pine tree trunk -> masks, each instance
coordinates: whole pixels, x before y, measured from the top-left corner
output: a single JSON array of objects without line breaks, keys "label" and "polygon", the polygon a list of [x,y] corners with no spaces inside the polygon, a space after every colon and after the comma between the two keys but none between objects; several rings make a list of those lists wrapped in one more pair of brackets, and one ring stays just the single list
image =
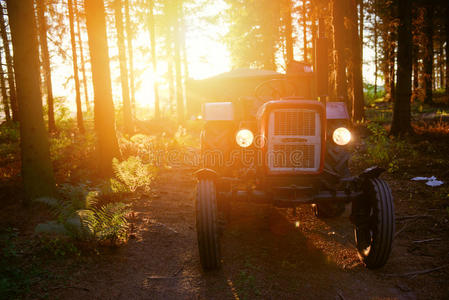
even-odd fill
[{"label": "pine tree trunk", "polygon": [[377,97],[378,83],[377,85],[378,73],[378,24],[376,12],[375,11],[374,20],[374,30],[373,28],[374,34],[374,69],[375,67],[374,76],[374,96]]},{"label": "pine tree trunk", "polygon": [[175,8],[174,31],[174,60],[175,66],[176,88],[177,109],[178,121],[181,125],[184,121],[185,115],[184,111],[183,94],[183,87],[181,65],[181,60],[180,37],[180,30],[179,25],[180,11],[182,7],[182,0],[175,0],[175,4],[174,10]]},{"label": "pine tree trunk", "polygon": [[69,19],[72,54],[73,68],[75,85],[76,97],[77,119],[77,123],[79,131],[82,134],[86,133],[85,132],[83,118],[81,100],[80,86],[78,66],[76,43],[74,24],[74,11],[73,0],[68,0]]},{"label": "pine tree trunk", "polygon": [[7,67],[8,77],[7,75],[8,80],[9,92],[10,105],[12,114],[12,120],[17,122],[19,119],[17,97],[13,63],[13,59],[11,53],[10,46],[10,42],[7,35],[6,26],[3,10],[3,1],[0,2],[0,7],[2,10],[0,13],[0,32],[3,43],[3,47],[4,49]]},{"label": "pine tree trunk", "polygon": [[126,30],[127,44],[129,63],[129,76],[130,96],[130,100],[132,109],[132,115],[135,119],[136,114],[135,91],[135,85],[134,66],[134,62],[133,39],[133,35],[131,23],[129,4],[129,0],[125,0],[125,6]]},{"label": "pine tree trunk", "polygon": [[47,24],[45,16],[45,12],[47,4],[45,0],[37,0],[37,8],[39,35],[39,40],[41,48],[42,61],[42,65],[44,73],[45,88],[47,96],[48,116],[48,126],[49,132],[56,132],[56,127],[54,115],[53,95],[52,86],[51,69],[50,64],[50,60],[47,41]]},{"label": "pine tree trunk", "polygon": [[86,15],[87,30],[89,43],[89,48],[91,60],[92,78],[94,94],[94,105],[95,127],[97,138],[97,158],[99,169],[99,175],[105,177],[112,175],[112,159],[120,156],[115,127],[114,104],[113,103],[107,39],[104,4],[102,0],[84,0]]},{"label": "pine tree trunk", "polygon": [[114,11],[115,21],[117,32],[117,41],[119,60],[120,71],[120,75],[122,91],[123,110],[124,118],[124,127],[125,133],[130,134],[133,132],[132,118],[130,98],[129,93],[129,83],[126,53],[125,40],[123,21],[122,6],[122,0],[114,0]]},{"label": "pine tree trunk", "polygon": [[86,110],[90,113],[91,109],[89,99],[87,80],[85,66],[84,50],[83,43],[81,36],[81,28],[80,24],[81,22],[80,12],[77,4],[77,0],[75,0],[76,12],[77,33],[79,49],[80,49],[80,65],[81,71],[83,78],[83,87],[85,99]]},{"label": "pine tree trunk", "polygon": [[149,0],[149,24],[148,22],[150,37],[150,43],[151,53],[152,65],[154,77],[153,88],[154,92],[155,110],[155,119],[160,119],[160,104],[158,87],[157,78],[156,79],[157,73],[157,69],[156,46],[155,28],[154,13],[154,0]]},{"label": "pine tree trunk", "polygon": [[[2,100],[3,108],[5,116],[6,121],[9,122],[11,121],[11,115],[7,93],[6,84],[4,74],[3,66],[1,64],[0,66],[0,84]],[[2,51],[0,51],[0,63],[2,60]]]},{"label": "pine tree trunk", "polygon": [[400,24],[398,28],[398,74],[397,87],[393,112],[393,118],[392,122],[391,133],[395,135],[399,135],[408,133],[412,131],[411,124],[410,102],[411,94],[412,57],[412,53],[411,14],[412,14],[411,7],[411,0],[399,0],[399,6],[398,8]]},{"label": "pine tree trunk", "polygon": [[433,89],[432,91],[433,75],[433,61],[434,57],[433,40],[433,22],[434,10],[433,6],[429,5],[425,7],[424,20],[424,27],[423,32],[425,36],[423,65],[424,89],[425,94],[424,101],[426,103],[432,103],[432,97]]},{"label": "pine tree trunk", "polygon": [[303,40],[304,58],[304,62],[308,62],[308,55],[307,36],[307,2],[306,0],[302,0],[302,8],[303,34]]},{"label": "pine tree trunk", "polygon": [[24,0],[20,1],[12,0],[8,0],[7,4],[14,54],[14,68],[16,77],[17,89],[17,97],[19,108],[21,157],[22,165],[22,176],[27,203],[36,198],[44,196],[52,196],[54,192],[54,182],[53,171],[50,157],[48,137],[44,122],[40,85],[39,54],[33,0]]},{"label": "pine tree trunk", "polygon": [[360,56],[362,59],[362,65],[363,63],[363,51],[364,33],[364,0],[358,0],[359,4],[359,37],[361,45],[360,50]]},{"label": "pine tree trunk", "polygon": [[351,37],[351,59],[350,68],[352,80],[352,119],[354,122],[361,121],[364,117],[364,101],[363,86],[362,63],[361,51],[360,48],[362,48],[362,43],[359,36],[358,17],[357,3],[356,0],[350,0],[349,6],[348,25],[349,26],[348,31]]},{"label": "pine tree trunk", "polygon": [[[445,34],[446,32],[445,39],[445,52],[446,56],[445,63],[445,79],[446,77],[445,85],[446,95],[449,95],[449,18],[446,17],[445,23]],[[449,5],[447,5],[445,10],[446,14],[445,15],[447,16],[449,13]]]},{"label": "pine tree trunk", "polygon": [[285,33],[286,59],[286,65],[293,60],[294,56],[293,43],[293,39],[292,32],[293,34],[292,23],[292,1],[290,0],[286,0],[285,6],[284,19]]},{"label": "pine tree trunk", "polygon": [[332,2],[332,14],[333,36],[334,51],[333,58],[335,66],[334,74],[335,90],[335,94],[339,100],[343,101],[347,103],[349,108],[350,104],[348,101],[347,80],[346,73],[345,37],[344,19],[344,15],[345,7],[342,1],[334,0]]}]

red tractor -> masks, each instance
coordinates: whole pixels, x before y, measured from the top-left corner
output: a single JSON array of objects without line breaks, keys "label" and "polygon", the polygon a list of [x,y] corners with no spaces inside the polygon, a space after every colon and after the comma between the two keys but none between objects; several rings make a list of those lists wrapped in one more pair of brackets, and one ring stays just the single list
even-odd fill
[{"label": "red tractor", "polygon": [[[201,136],[202,168],[196,172],[198,180],[196,206],[196,223],[199,251],[202,267],[207,270],[219,268],[221,264],[219,219],[229,213],[231,202],[237,200],[245,200],[264,203],[269,202],[278,207],[295,207],[301,205],[312,205],[316,217],[333,217],[342,214],[347,203],[352,203],[351,221],[354,225],[356,246],[363,263],[369,268],[380,268],[386,263],[390,254],[395,230],[395,222],[393,198],[388,184],[378,176],[385,170],[377,167],[372,167],[355,176],[351,175],[348,165],[350,154],[347,147],[351,142],[351,125],[345,103],[327,100],[327,42],[321,30],[316,43],[316,62],[314,71],[309,65],[297,62],[290,64],[287,73],[256,85],[254,96],[242,95],[226,101],[205,103],[203,107],[203,116],[205,123]],[[225,92],[232,91],[233,85],[221,86]],[[241,85],[246,81],[240,77],[234,82]]]}]

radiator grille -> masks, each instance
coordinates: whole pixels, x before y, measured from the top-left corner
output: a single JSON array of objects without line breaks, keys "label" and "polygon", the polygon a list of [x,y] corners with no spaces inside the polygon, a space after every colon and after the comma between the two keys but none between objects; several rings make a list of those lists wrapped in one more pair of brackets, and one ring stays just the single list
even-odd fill
[{"label": "radiator grille", "polygon": [[276,168],[315,168],[315,145],[299,144],[273,144],[272,162],[272,166]]},{"label": "radiator grille", "polygon": [[274,135],[283,135],[306,136],[313,136],[316,134],[315,121],[316,113],[312,111],[305,111],[298,110],[294,111],[279,111],[275,112]]}]

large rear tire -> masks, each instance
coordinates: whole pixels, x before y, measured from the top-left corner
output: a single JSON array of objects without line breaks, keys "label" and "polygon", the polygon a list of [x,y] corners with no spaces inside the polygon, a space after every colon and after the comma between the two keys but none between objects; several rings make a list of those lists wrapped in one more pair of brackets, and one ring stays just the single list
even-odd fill
[{"label": "large rear tire", "polygon": [[355,226],[355,239],[359,256],[367,268],[374,269],[379,268],[385,265],[389,257],[392,247],[395,230],[395,221],[393,197],[390,189],[387,183],[381,179],[368,179],[364,187],[364,201],[369,201],[366,206],[366,216],[368,219],[364,226]]},{"label": "large rear tire", "polygon": [[196,211],[196,223],[199,252],[201,264],[204,270],[211,270],[218,269],[221,264],[221,258],[219,236],[219,230],[216,194],[216,190],[214,181],[209,179],[200,179],[197,188]]}]

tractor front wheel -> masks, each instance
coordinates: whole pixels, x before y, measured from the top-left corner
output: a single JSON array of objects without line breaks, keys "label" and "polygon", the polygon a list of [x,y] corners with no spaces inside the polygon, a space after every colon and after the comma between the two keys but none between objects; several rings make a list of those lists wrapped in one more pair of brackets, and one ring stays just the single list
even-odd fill
[{"label": "tractor front wheel", "polygon": [[197,235],[200,259],[203,269],[208,270],[218,269],[221,264],[221,260],[219,236],[219,231],[218,216],[216,196],[216,189],[214,181],[209,179],[200,179],[197,188],[196,211],[196,223]]},{"label": "tractor front wheel", "polygon": [[395,219],[393,197],[390,189],[388,185],[384,180],[376,178],[377,179],[369,179],[365,182],[362,201],[363,208],[362,209],[365,221],[355,225],[355,239],[359,255],[366,267],[372,269],[379,268],[385,265],[389,257],[391,251],[395,230]]}]

